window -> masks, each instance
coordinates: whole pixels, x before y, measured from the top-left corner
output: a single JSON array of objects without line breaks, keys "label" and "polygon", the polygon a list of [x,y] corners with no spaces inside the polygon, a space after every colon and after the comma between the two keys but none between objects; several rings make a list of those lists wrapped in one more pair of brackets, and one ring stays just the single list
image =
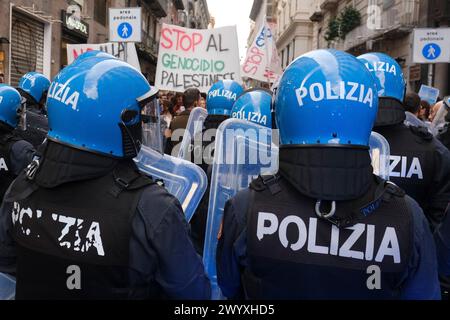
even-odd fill
[{"label": "window", "polygon": [[391,7],[395,4],[395,0],[383,0],[383,9],[387,9]]},{"label": "window", "polygon": [[296,59],[295,58],[295,54],[296,56],[295,51],[295,37],[293,40],[293,45],[292,56],[292,60]]},{"label": "window", "polygon": [[281,60],[282,58],[281,65],[283,68],[284,64],[284,48],[281,53]]},{"label": "window", "polygon": [[290,60],[290,44],[288,44],[287,47],[286,62],[286,66],[289,64]]},{"label": "window", "polygon": [[94,20],[105,26],[106,24],[106,0],[95,0],[94,7]]}]

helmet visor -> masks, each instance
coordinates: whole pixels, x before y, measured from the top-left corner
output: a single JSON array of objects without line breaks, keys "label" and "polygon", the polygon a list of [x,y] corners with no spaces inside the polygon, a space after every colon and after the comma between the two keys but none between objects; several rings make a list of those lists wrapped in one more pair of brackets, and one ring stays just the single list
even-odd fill
[{"label": "helmet visor", "polygon": [[160,115],[161,111],[159,101],[156,96],[154,96],[142,103],[141,115],[142,123],[142,144],[147,147],[151,148],[156,151],[162,154],[163,152],[163,132],[164,128],[161,126]]}]

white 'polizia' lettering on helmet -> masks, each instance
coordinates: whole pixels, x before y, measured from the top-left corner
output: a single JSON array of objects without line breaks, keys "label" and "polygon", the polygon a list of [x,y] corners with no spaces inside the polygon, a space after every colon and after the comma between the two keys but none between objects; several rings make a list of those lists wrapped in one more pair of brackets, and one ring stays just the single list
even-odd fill
[{"label": "white 'polizia' lettering on helmet", "polygon": [[267,116],[262,114],[258,112],[246,112],[242,110],[235,112],[233,112],[232,117],[234,118],[246,120],[256,123],[264,125],[267,125]]},{"label": "white 'polizia' lettering on helmet", "polygon": [[[376,225],[359,223],[344,229],[351,230],[350,236],[344,241],[339,235],[340,229],[333,225],[329,236],[329,240],[327,245],[318,245],[316,239],[319,227],[317,218],[309,218],[308,226],[303,219],[295,215],[286,216],[280,223],[278,216],[269,212],[259,212],[258,215],[256,237],[260,241],[269,236],[275,236],[283,247],[295,252],[305,248],[306,252],[317,254],[331,255],[361,260],[381,262],[387,257],[391,257],[395,264],[401,263],[400,247],[395,227],[385,227],[382,240],[376,248],[374,238]],[[294,227],[298,229],[298,239],[288,239],[287,232],[288,226]],[[360,241],[365,241],[365,248],[361,251],[354,248],[355,244]],[[278,232],[278,236],[274,235]]]},{"label": "white 'polizia' lettering on helmet", "polygon": [[367,104],[371,107],[373,106],[374,96],[372,88],[367,88],[364,84],[348,81],[341,81],[332,84],[330,81],[325,81],[325,88],[322,82],[313,83],[307,88],[303,86],[295,90],[299,106],[303,106],[304,104],[303,100],[307,97],[314,102],[319,102],[325,100],[344,100],[358,102]]},{"label": "white 'polizia' lettering on helmet", "polygon": [[237,98],[237,94],[232,92],[232,91],[224,89],[215,89],[217,90],[210,91],[208,94],[208,98],[217,97],[224,97],[230,100],[236,100]]},{"label": "white 'polizia' lettering on helmet", "polygon": [[77,91],[71,89],[68,85],[59,83],[57,82],[53,82],[50,87],[48,93],[48,99],[53,99],[61,102],[67,105],[68,107],[70,104],[72,109],[75,110],[77,109],[77,104],[79,99],[80,93]]},{"label": "white 'polizia' lettering on helmet", "polygon": [[34,75],[28,74],[26,74],[22,77],[31,81],[31,85],[34,86],[36,78]]},{"label": "white 'polizia' lettering on helmet", "polygon": [[374,61],[372,62],[368,62],[365,64],[367,69],[370,71],[375,72],[381,71],[382,72],[393,73],[391,74],[397,75],[397,70],[395,66],[385,62],[379,61]]}]

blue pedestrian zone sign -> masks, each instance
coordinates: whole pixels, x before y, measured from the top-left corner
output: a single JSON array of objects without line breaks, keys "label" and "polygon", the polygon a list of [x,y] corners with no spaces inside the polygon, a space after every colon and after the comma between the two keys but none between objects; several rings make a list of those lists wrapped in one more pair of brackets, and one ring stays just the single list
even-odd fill
[{"label": "blue pedestrian zone sign", "polygon": [[109,38],[110,42],[142,42],[142,18],[141,20],[142,14],[140,6],[135,8],[109,8]]},{"label": "blue pedestrian zone sign", "polygon": [[422,51],[423,56],[427,59],[430,60],[434,60],[438,58],[441,54],[441,47],[438,45],[434,43],[429,43],[425,45]]},{"label": "blue pedestrian zone sign", "polygon": [[120,24],[117,31],[120,38],[126,39],[129,38],[132,34],[133,30],[132,26],[128,23],[126,22]]}]

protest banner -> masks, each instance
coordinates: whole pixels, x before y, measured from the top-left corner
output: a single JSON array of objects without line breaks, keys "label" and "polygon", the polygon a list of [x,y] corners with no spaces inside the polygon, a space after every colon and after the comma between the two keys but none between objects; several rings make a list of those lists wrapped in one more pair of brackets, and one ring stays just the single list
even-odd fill
[{"label": "protest banner", "polygon": [[121,43],[103,43],[101,44],[67,44],[67,54],[68,64],[70,64],[80,55],[85,52],[94,50],[98,50],[103,51],[112,55],[122,60],[125,60],[125,45],[127,45],[127,62],[134,67],[140,71],[141,71],[139,62],[134,42],[129,44]]},{"label": "protest banner", "polygon": [[254,79],[259,81],[272,83],[277,81],[281,74],[282,73],[280,60],[276,48],[274,37],[276,27],[265,22],[259,30],[252,44],[247,51],[246,58],[242,66],[242,76]]},{"label": "protest banner", "polygon": [[207,92],[212,85],[219,80],[230,79],[235,80],[241,83],[238,43],[236,27],[232,26],[213,29],[206,29],[202,30],[185,28],[173,25],[163,24],[161,34],[155,84],[158,89],[183,92],[188,88],[196,87],[202,92]]},{"label": "protest banner", "polygon": [[434,105],[437,101],[439,96],[440,90],[436,88],[425,85],[421,85],[420,89],[418,94],[421,99],[422,100],[427,101],[430,105]]}]

